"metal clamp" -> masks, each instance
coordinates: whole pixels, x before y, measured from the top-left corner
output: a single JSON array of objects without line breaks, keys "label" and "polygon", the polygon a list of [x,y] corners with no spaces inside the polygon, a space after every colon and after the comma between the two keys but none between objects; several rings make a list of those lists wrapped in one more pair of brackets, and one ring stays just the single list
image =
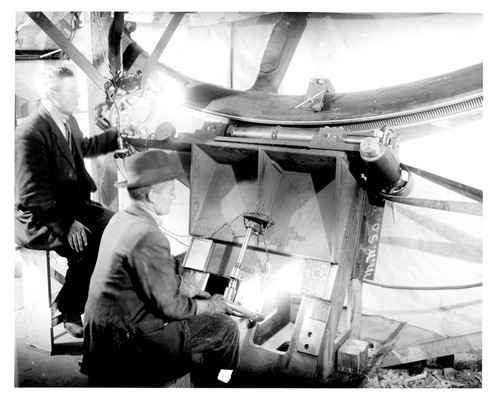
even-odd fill
[{"label": "metal clamp", "polygon": [[310,80],[308,88],[305,96],[305,100],[295,106],[294,109],[302,108],[303,109],[315,111],[315,112],[322,111],[324,104],[325,95],[328,93],[332,94],[335,93],[335,90],[329,79],[323,78],[312,78]]}]

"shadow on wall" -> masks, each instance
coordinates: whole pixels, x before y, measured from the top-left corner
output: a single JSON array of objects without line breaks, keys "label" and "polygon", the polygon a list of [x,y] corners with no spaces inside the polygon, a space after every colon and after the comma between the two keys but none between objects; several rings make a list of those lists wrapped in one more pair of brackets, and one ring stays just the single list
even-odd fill
[{"label": "shadow on wall", "polygon": [[381,242],[389,245],[413,249],[427,253],[444,256],[451,258],[464,260],[476,263],[482,263],[482,240],[475,236],[469,234],[460,229],[455,228],[438,220],[414,211],[411,208],[400,206],[397,211],[418,224],[436,233],[450,242],[427,241],[415,238],[395,237],[382,236]]},{"label": "shadow on wall", "polygon": [[[467,308],[478,305],[482,305],[482,299],[476,299],[478,300],[467,301],[460,303],[456,303],[452,305],[445,305],[432,308],[419,309],[411,308],[404,308],[386,309],[382,312],[376,309],[371,309],[368,307],[363,308],[369,313],[376,313],[379,315],[389,315],[395,313],[399,315],[417,315],[432,314],[438,312],[445,312],[458,310]],[[481,287],[475,289],[481,289]]]},{"label": "shadow on wall", "polygon": [[[374,281],[379,283],[407,287],[425,287],[429,289],[391,289],[368,285],[364,285],[363,294],[363,313],[378,315],[394,320],[401,321],[447,336],[458,336],[481,330],[482,320],[482,303],[483,287],[460,289],[434,290],[433,287],[456,287],[481,282],[482,278],[482,218],[474,216],[394,204],[395,213],[393,218],[390,207],[386,207]],[[413,196],[427,198],[445,198],[451,200],[464,200],[458,195],[433,185],[421,182]]]}]

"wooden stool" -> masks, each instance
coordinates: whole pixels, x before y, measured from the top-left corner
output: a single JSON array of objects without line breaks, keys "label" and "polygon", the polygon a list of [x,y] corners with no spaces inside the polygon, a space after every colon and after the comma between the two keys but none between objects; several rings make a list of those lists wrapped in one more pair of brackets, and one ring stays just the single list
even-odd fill
[{"label": "wooden stool", "polygon": [[54,300],[65,281],[64,277],[67,267],[66,259],[59,256],[54,251],[34,250],[17,247],[16,251],[22,266],[23,296],[27,330],[27,346],[40,352],[52,355],[54,341],[53,328],[62,322],[62,315],[56,315],[57,310]]}]

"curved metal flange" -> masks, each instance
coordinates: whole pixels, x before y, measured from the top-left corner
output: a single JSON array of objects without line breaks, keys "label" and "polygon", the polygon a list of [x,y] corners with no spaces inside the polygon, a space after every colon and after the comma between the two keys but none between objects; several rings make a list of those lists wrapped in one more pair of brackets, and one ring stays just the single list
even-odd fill
[{"label": "curved metal flange", "polygon": [[186,107],[235,121],[263,124],[276,124],[286,126],[310,126],[343,125],[362,123],[384,119],[401,117],[418,113],[432,112],[428,117],[433,118],[432,111],[437,108],[452,107],[451,111],[457,113],[471,112],[467,107],[458,105],[468,101],[477,109],[482,107],[483,67],[479,64],[443,75],[401,85],[360,92],[327,94],[325,98],[325,105],[322,111],[316,112],[294,108],[303,96],[282,95],[255,91],[237,91],[194,80],[168,68],[161,68],[165,71],[173,72],[168,74],[183,84],[186,94],[183,103]]}]

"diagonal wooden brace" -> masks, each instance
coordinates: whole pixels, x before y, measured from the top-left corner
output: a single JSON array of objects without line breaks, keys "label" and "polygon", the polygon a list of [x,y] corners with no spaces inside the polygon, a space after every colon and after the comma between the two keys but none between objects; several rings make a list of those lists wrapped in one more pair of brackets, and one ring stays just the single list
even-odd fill
[{"label": "diagonal wooden brace", "polygon": [[104,76],[100,74],[94,66],[87,59],[42,12],[27,12],[25,13],[52,39],[82,70],[95,84],[100,89],[104,91],[107,80]]}]

